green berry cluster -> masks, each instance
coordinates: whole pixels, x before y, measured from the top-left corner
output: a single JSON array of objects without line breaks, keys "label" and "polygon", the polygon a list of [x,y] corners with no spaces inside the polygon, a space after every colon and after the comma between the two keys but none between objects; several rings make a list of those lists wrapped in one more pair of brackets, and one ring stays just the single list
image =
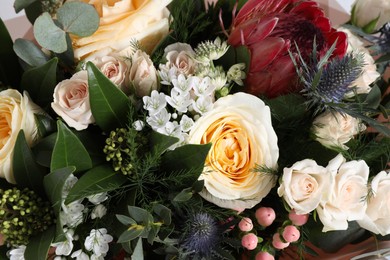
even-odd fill
[{"label": "green berry cluster", "polygon": [[63,0],[41,0],[41,5],[43,12],[47,12],[51,15],[53,16],[57,13],[57,9],[61,7],[63,4]]},{"label": "green berry cluster", "polygon": [[6,243],[12,246],[25,245],[28,243],[30,237],[46,230],[50,225],[54,223],[54,215],[49,202],[44,200],[33,191],[26,188],[22,190],[15,187],[7,190],[0,189],[0,233],[4,236]]},{"label": "green berry cluster", "polygon": [[113,165],[115,171],[121,171],[121,173],[125,175],[129,175],[133,172],[135,164],[138,158],[138,150],[142,143],[140,136],[137,131],[133,129],[118,128],[114,131],[111,131],[109,136],[106,140],[106,144],[103,150],[106,155],[106,161],[112,161]]}]

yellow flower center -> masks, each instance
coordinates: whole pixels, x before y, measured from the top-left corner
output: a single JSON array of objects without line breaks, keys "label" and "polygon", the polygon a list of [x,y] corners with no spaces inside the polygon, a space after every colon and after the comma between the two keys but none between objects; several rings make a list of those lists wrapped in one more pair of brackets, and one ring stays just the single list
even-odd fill
[{"label": "yellow flower center", "polygon": [[10,137],[12,129],[11,127],[12,121],[12,114],[8,105],[6,104],[0,104],[0,149],[2,149],[7,142]]}]

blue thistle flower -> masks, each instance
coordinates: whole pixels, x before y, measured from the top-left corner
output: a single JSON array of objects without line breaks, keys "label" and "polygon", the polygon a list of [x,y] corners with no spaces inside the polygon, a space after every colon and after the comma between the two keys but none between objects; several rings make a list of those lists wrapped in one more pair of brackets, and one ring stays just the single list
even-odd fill
[{"label": "blue thistle flower", "polygon": [[182,248],[189,253],[197,255],[201,257],[206,257],[211,255],[213,249],[218,243],[220,239],[220,229],[215,219],[207,213],[196,213],[187,223],[187,232],[185,233],[183,241],[181,245]]},{"label": "blue thistle flower", "polygon": [[382,27],[379,31],[379,36],[375,38],[374,42],[376,43],[376,47],[377,51],[378,54],[385,53],[390,53],[390,22],[387,23],[382,26]]}]

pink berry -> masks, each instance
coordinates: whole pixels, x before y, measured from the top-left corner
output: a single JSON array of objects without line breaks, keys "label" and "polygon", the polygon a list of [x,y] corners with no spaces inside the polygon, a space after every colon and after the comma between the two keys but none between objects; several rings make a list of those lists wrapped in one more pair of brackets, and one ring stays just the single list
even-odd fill
[{"label": "pink berry", "polygon": [[273,255],[267,252],[262,251],[258,253],[257,252],[255,259],[258,260],[273,260],[275,259]]},{"label": "pink berry", "polygon": [[258,242],[258,238],[255,234],[251,233],[244,235],[241,242],[243,247],[249,250],[254,250],[257,246]]},{"label": "pink berry", "polygon": [[295,242],[299,239],[300,235],[300,231],[293,225],[289,225],[285,227],[282,234],[285,241],[290,242]]},{"label": "pink berry", "polygon": [[291,210],[289,214],[289,219],[291,220],[293,224],[297,226],[301,226],[305,224],[308,220],[309,216],[309,214],[297,214],[296,215],[295,210]]},{"label": "pink berry", "polygon": [[275,211],[272,208],[268,207],[261,207],[256,210],[255,215],[257,220],[260,225],[266,227],[271,225],[275,219],[276,217]]},{"label": "pink berry", "polygon": [[281,240],[279,233],[275,233],[273,236],[272,245],[277,249],[283,249],[289,246],[290,243],[288,242],[286,243]]},{"label": "pink berry", "polygon": [[246,217],[244,218],[240,221],[238,225],[240,230],[245,232],[250,231],[253,229],[253,224],[251,219]]}]

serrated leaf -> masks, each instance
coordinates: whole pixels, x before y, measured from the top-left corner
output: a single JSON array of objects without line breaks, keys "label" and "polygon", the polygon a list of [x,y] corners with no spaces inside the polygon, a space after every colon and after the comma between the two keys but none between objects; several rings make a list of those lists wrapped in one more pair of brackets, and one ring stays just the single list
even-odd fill
[{"label": "serrated leaf", "polygon": [[33,28],[34,28],[34,34],[35,38],[39,44],[43,47],[56,53],[61,53],[66,51],[67,49],[66,32],[64,31],[56,25],[49,13],[46,12],[42,14],[35,20]]},{"label": "serrated leaf", "polygon": [[45,176],[43,182],[45,191],[52,205],[57,216],[58,216],[59,213],[61,208],[62,197],[63,187],[67,179],[76,169],[74,166],[70,166],[64,168],[58,169]]},{"label": "serrated leaf", "polygon": [[55,145],[53,150],[51,163],[50,167],[51,171],[69,166],[76,166],[76,172],[80,172],[92,168],[92,162],[87,150],[81,142],[77,137],[62,121],[58,120],[57,123],[57,137]]},{"label": "serrated leaf", "polygon": [[9,33],[8,32],[6,26],[0,18],[0,40],[1,38],[0,45],[0,81],[5,85],[11,86],[14,88],[19,88],[20,81],[21,75],[21,68],[18,61],[17,57],[13,50],[13,42]]},{"label": "serrated leaf", "polygon": [[24,259],[28,260],[47,259],[48,253],[52,242],[55,235],[55,226],[53,225],[45,231],[41,233],[36,236],[32,237],[26,247],[24,255]]},{"label": "serrated leaf", "polygon": [[171,214],[172,214],[170,209],[165,206],[161,204],[156,204],[153,206],[153,210],[154,212],[164,224],[165,225],[170,225],[171,223]]},{"label": "serrated leaf", "polygon": [[88,77],[89,91],[91,110],[98,126],[105,131],[109,131],[118,127],[126,126],[130,105],[130,100],[119,88],[106,77],[102,73],[93,63],[89,62],[87,64]]},{"label": "serrated leaf", "polygon": [[132,225],[137,224],[135,220],[127,216],[119,214],[116,214],[116,217],[123,225],[128,226]]},{"label": "serrated leaf", "polygon": [[65,201],[65,204],[68,204],[76,200],[100,193],[115,190],[122,186],[127,180],[125,176],[118,172],[115,172],[110,165],[100,165],[84,173],[70,191]]},{"label": "serrated leaf", "polygon": [[42,196],[43,194],[43,179],[46,173],[44,168],[37,164],[34,158],[34,156],[26,140],[23,130],[20,130],[15,143],[14,148],[13,162],[12,166],[16,183],[21,187],[26,187],[36,192]]},{"label": "serrated leaf", "polygon": [[41,107],[45,107],[52,102],[53,98],[54,89],[57,83],[57,71],[58,59],[54,58],[41,66],[32,68],[24,72],[21,82],[22,89],[27,91],[30,95],[34,102],[41,106]]},{"label": "serrated leaf", "polygon": [[38,2],[38,0],[15,0],[14,5],[13,4],[16,13],[18,13],[22,10],[30,5],[35,2]]},{"label": "serrated leaf", "polygon": [[16,39],[13,48],[18,57],[31,67],[36,67],[41,66],[43,65],[49,61],[48,57],[43,53],[41,49],[36,46],[33,42],[25,39]]},{"label": "serrated leaf", "polygon": [[99,25],[99,16],[95,9],[92,5],[86,3],[80,2],[64,2],[66,3],[57,10],[57,18],[63,27],[63,30],[69,33],[82,37],[90,36],[98,29]]},{"label": "serrated leaf", "polygon": [[366,98],[364,103],[367,104],[367,107],[375,109],[379,106],[382,98],[382,95],[380,90],[378,86],[376,85],[372,87],[372,88],[368,94]]},{"label": "serrated leaf", "polygon": [[130,241],[136,239],[136,238],[141,236],[144,231],[144,228],[139,228],[137,229],[133,229],[127,230],[120,235],[117,242],[120,243],[122,243]]},{"label": "serrated leaf", "polygon": [[171,146],[179,141],[179,139],[175,137],[168,136],[157,132],[156,131],[152,131],[150,137],[150,143],[151,149],[154,149],[156,153],[161,155],[162,154]]}]

